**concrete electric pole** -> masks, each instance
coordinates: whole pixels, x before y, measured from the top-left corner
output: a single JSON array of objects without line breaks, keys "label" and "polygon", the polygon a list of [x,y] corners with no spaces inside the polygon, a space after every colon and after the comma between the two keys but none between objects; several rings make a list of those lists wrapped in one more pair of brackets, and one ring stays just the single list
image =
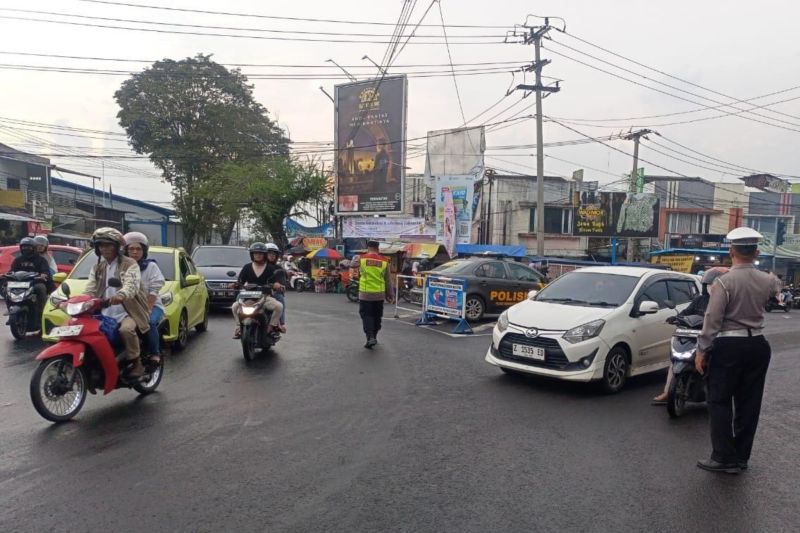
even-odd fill
[{"label": "concrete electric pole", "polygon": [[[642,129],[627,135],[625,139],[634,141],[633,165],[629,183],[628,191],[632,193],[640,192],[638,182],[638,174],[639,152],[640,138],[646,135],[654,132],[648,129]],[[632,238],[628,238],[627,245],[627,255],[626,260],[631,263],[634,259],[635,249],[638,242]]]},{"label": "concrete electric pole", "polygon": [[522,26],[528,31],[524,36],[524,44],[528,45],[533,44],[535,52],[535,61],[524,70],[535,72],[535,85],[521,84],[516,86],[516,90],[535,92],[536,98],[537,165],[536,227],[537,243],[537,256],[545,256],[545,226],[544,171],[543,136],[543,122],[542,107],[543,93],[554,93],[560,90],[557,81],[555,86],[542,86],[542,70],[551,60],[541,60],[541,41],[551,29],[548,18],[546,18],[543,26]]}]

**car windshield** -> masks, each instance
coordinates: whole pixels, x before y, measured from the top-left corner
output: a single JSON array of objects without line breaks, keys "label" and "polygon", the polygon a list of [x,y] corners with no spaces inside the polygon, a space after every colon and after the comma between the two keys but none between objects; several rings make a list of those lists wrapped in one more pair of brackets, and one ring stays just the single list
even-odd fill
[{"label": "car windshield", "polygon": [[[175,271],[174,256],[173,252],[160,252],[150,251],[147,257],[155,260],[166,281],[173,281],[175,278]],[[97,258],[92,252],[84,256],[75,267],[70,274],[70,279],[81,280],[88,280],[89,273],[92,266],[97,263]]]},{"label": "car windshield", "polygon": [[639,280],[639,277],[595,272],[585,272],[575,271],[563,275],[544,288],[536,297],[535,301],[555,302],[573,305],[607,307],[617,307],[623,304],[628,298]]},{"label": "car windshield", "polygon": [[459,272],[465,269],[469,264],[469,262],[464,260],[457,260],[448,262],[433,269],[433,272],[442,273],[452,273]]},{"label": "car windshield", "polygon": [[200,247],[195,250],[192,259],[197,267],[241,267],[250,262],[250,258],[248,250],[243,247]]}]

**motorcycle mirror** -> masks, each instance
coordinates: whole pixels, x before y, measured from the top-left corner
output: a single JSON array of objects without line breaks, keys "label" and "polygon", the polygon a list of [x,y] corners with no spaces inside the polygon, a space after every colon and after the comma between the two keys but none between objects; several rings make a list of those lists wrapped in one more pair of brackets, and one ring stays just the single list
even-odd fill
[{"label": "motorcycle mirror", "polygon": [[70,296],[71,290],[67,282],[63,282],[60,286],[61,290],[66,297],[69,298]]},{"label": "motorcycle mirror", "polygon": [[237,276],[236,272],[231,270],[226,273],[229,277],[233,277],[232,278]]},{"label": "motorcycle mirror", "polygon": [[122,287],[122,283],[120,279],[112,277],[108,279],[108,286],[117,289]]}]

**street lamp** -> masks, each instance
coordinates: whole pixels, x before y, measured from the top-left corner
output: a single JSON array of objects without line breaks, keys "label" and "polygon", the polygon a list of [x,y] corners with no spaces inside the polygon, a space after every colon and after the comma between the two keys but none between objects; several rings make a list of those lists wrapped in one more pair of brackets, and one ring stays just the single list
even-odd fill
[{"label": "street lamp", "polygon": [[384,77],[387,73],[386,69],[385,69],[375,62],[367,55],[366,54],[360,59],[364,60],[368,60],[371,63],[376,67],[377,67],[380,73],[381,73]]},{"label": "street lamp", "polygon": [[327,59],[326,62],[332,63],[345,73],[346,76],[352,81],[358,81],[356,77],[355,77],[340,65],[337,63],[332,59]]}]

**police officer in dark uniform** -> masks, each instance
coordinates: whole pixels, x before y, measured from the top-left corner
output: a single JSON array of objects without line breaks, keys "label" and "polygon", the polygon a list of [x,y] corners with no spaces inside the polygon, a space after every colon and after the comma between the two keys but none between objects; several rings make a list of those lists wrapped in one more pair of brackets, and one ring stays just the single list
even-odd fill
[{"label": "police officer in dark uniform", "polygon": [[730,253],[733,265],[728,273],[718,278],[708,304],[702,333],[698,339],[696,366],[699,372],[707,375],[709,416],[711,429],[712,453],[710,459],[698,461],[697,466],[708,471],[736,474],[747,468],[760,413],[764,385],[771,354],[771,349],[763,334],[764,312],[766,302],[776,289],[775,279],[768,274],[755,269],[754,262],[758,256],[758,243],[762,236],[754,230],[744,227],[732,230],[727,237],[730,242]]}]

